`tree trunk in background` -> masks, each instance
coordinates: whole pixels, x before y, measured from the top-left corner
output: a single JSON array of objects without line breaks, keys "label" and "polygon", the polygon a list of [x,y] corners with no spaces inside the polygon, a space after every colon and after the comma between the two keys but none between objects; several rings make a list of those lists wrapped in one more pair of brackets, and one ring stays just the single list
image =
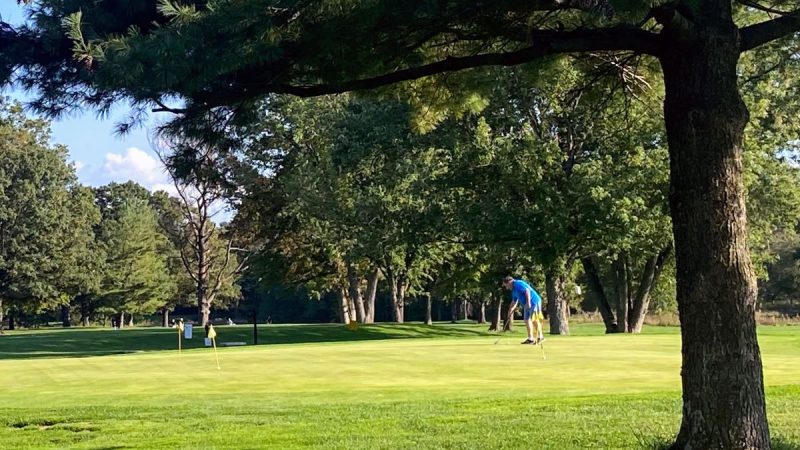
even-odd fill
[{"label": "tree trunk in background", "polygon": [[486,301],[481,299],[477,307],[478,311],[477,323],[480,324],[485,324],[486,322]]},{"label": "tree trunk in background", "polygon": [[647,260],[642,275],[636,294],[633,299],[631,311],[629,313],[629,331],[632,333],[640,333],[649,308],[650,294],[657,283],[663,268],[664,263],[672,249],[671,245],[661,250],[662,251]]},{"label": "tree trunk in background", "polygon": [[458,319],[458,304],[459,304],[458,300],[455,300],[451,301],[451,323],[457,323]]},{"label": "tree trunk in background", "polygon": [[502,320],[502,296],[497,294],[497,292],[492,292],[491,296],[492,302],[491,304],[493,313],[492,316],[492,320],[488,331],[499,331]]},{"label": "tree trunk in background", "polygon": [[90,324],[90,320],[91,312],[89,307],[88,300],[84,297],[80,297],[79,302],[79,308],[81,316],[80,320],[83,327],[88,327]]},{"label": "tree trunk in background", "polygon": [[365,307],[366,323],[374,323],[375,311],[375,302],[377,291],[377,289],[380,273],[379,269],[375,268],[368,274]]},{"label": "tree trunk in background", "polygon": [[432,315],[432,298],[429,292],[426,296],[426,316],[425,321],[426,325],[431,325],[433,324]]},{"label": "tree trunk in background", "polygon": [[210,303],[207,294],[207,288],[204,284],[203,286],[198,285],[196,292],[196,296],[198,304],[198,317],[201,326],[205,326],[209,322],[210,316]]},{"label": "tree trunk in background", "polygon": [[568,306],[564,294],[564,286],[566,282],[566,275],[556,270],[549,270],[546,274],[546,293],[548,304],[548,313],[550,325],[550,334],[557,335],[569,335],[569,330]]},{"label": "tree trunk in background", "polygon": [[119,313],[119,316],[117,320],[118,324],[118,328],[121,329],[124,327],[125,315],[124,311]]},{"label": "tree trunk in background", "polygon": [[348,264],[347,269],[347,273],[349,294],[355,315],[355,319],[360,323],[366,323],[366,313],[363,296],[361,290],[361,279],[358,275],[356,267],[352,264]]},{"label": "tree trunk in background", "polygon": [[608,301],[596,268],[590,256],[581,260],[587,280],[588,288],[587,294],[591,295],[601,314],[606,328],[606,333],[617,333],[617,324],[614,317],[614,314]]},{"label": "tree trunk in background", "polygon": [[617,332],[624,333],[628,331],[628,311],[629,299],[627,269],[627,259],[625,254],[621,252],[614,261],[612,266],[614,271],[616,304],[617,312],[616,316],[617,320]]},{"label": "tree trunk in background", "polygon": [[395,277],[392,271],[389,272],[388,280],[391,284],[392,308],[393,320],[398,323],[403,323],[404,319],[405,282],[403,276]]},{"label": "tree trunk in background", "polygon": [[740,48],[740,35],[732,20],[732,1],[706,0],[696,7],[695,31],[675,37],[679,31],[667,30],[667,36],[673,37],[660,58],[665,80],[664,110],[671,164],[670,202],[676,254],[678,306],[681,324],[683,408],[682,421],[673,449],[770,449],[770,436],[766,412],[761,357],[756,332],[755,309],[757,297],[756,281],[747,246],[746,217],[743,182],[742,154],[744,130],[748,120],[748,112],[738,90],[737,66]]},{"label": "tree trunk in background", "polygon": [[134,319],[133,314],[129,314],[129,318],[128,325],[129,327],[133,327],[134,325]]},{"label": "tree trunk in background", "polygon": [[469,304],[468,300],[465,299],[461,301],[460,308],[460,315],[459,319],[465,321],[468,319],[470,302]]},{"label": "tree trunk in background", "polygon": [[67,305],[61,305],[61,315],[62,327],[66,328],[71,327],[71,318],[70,307],[67,303]]},{"label": "tree trunk in background", "polygon": [[8,325],[8,329],[10,330],[14,330],[16,329],[15,324],[15,319],[13,311],[9,311],[7,317]]},{"label": "tree trunk in background", "polygon": [[339,318],[340,322],[346,324],[350,322],[351,318],[349,307],[349,300],[347,296],[346,290],[344,288],[340,288],[337,292]]},{"label": "tree trunk in background", "polygon": [[169,316],[170,312],[169,309],[165,308],[162,311],[162,327],[166,328],[170,328],[169,321]]},{"label": "tree trunk in background", "polygon": [[4,323],[3,325],[4,317],[4,311],[3,302],[1,298],[0,301],[0,331],[2,330]]},{"label": "tree trunk in background", "polygon": [[508,305],[506,309],[507,315],[506,319],[504,322],[503,327],[503,331],[506,332],[513,332],[514,315],[510,308],[513,301]]}]

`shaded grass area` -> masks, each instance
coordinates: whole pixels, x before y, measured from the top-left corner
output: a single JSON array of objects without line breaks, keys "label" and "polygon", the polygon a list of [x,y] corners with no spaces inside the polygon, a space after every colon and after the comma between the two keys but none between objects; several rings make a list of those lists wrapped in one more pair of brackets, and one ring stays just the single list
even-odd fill
[{"label": "shaded grass area", "polygon": [[[0,338],[0,359],[63,357],[84,357],[177,349],[177,330],[168,328],[134,328],[118,330],[103,328],[57,328],[9,332]],[[487,331],[489,325],[477,325],[473,322],[462,323],[437,323],[431,326],[418,323],[361,325],[357,331],[352,331],[340,324],[260,325],[258,333],[259,345],[344,342],[395,339],[441,338],[460,338],[523,335],[524,325],[518,322],[514,333],[495,333]],[[218,342],[245,342],[248,346],[253,344],[253,325],[217,326]],[[597,324],[587,324],[574,327],[574,336],[602,335],[604,328]],[[195,327],[193,339],[181,341],[184,349],[203,348],[204,330]],[[654,334],[674,334],[677,330],[663,327],[652,327],[647,333]]]},{"label": "shaded grass area", "polygon": [[[263,329],[275,345],[219,349],[222,370],[217,370],[211,349],[191,349],[180,354],[170,349],[174,330],[47,330],[18,334],[17,353],[66,351],[69,356],[95,356],[80,349],[117,350],[130,346],[142,353],[89,357],[8,357],[0,362],[0,384],[3,388],[0,412],[0,448],[309,448],[364,449],[589,448],[664,448],[677,431],[680,418],[680,342],[677,328],[649,328],[643,336],[603,335],[602,327],[576,324],[573,337],[547,337],[544,360],[539,348],[519,345],[519,335],[485,333],[485,327],[466,324],[426,326],[412,325],[377,325],[353,333],[340,326],[270,326]],[[770,422],[777,449],[800,449],[800,329],[789,327],[760,328]],[[233,340],[246,330],[241,327],[220,327],[220,340]],[[70,342],[67,349],[39,345],[41,335]],[[0,352],[9,350],[7,338],[0,338]],[[360,341],[353,338],[368,330]]]}]

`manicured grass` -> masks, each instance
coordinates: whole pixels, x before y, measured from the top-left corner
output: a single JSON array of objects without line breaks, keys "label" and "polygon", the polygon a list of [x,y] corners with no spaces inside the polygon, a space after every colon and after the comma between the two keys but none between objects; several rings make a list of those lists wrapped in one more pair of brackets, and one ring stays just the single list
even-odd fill
[{"label": "manicured grass", "polygon": [[[604,335],[598,325],[575,326],[571,337],[548,337],[544,361],[539,348],[519,345],[520,335],[497,335],[484,332],[485,326],[463,325],[372,325],[353,333],[340,326],[315,325],[262,327],[259,338],[268,345],[219,349],[222,371],[217,369],[210,349],[192,349],[179,354],[175,350],[175,331],[154,329],[37,331],[0,337],[0,386],[3,390],[0,411],[0,448],[387,448],[655,448],[668,442],[677,430],[680,418],[680,342],[677,328],[649,328],[640,336]],[[800,327],[763,327],[760,331],[772,431],[779,449],[800,448]],[[250,327],[219,327],[220,341],[249,340]],[[136,350],[134,354],[76,357]]]}]

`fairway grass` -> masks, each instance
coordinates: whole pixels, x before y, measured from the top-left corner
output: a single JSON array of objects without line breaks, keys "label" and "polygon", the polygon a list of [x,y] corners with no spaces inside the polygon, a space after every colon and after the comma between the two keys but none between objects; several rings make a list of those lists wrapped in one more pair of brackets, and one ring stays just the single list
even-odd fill
[{"label": "fairway grass", "polygon": [[[177,354],[175,331],[155,329],[38,331],[0,337],[0,448],[338,448],[401,449],[550,448],[658,448],[676,434],[680,418],[680,340],[677,328],[648,328],[643,335],[602,335],[602,328],[592,325],[575,326],[573,337],[547,337],[545,360],[537,347],[518,345],[521,335],[493,334],[476,325],[374,325],[352,333],[341,326],[267,326],[260,330],[260,341],[268,345],[219,349],[222,370],[217,370],[212,350],[197,347]],[[800,449],[800,327],[761,327],[760,332],[772,434],[779,449]],[[242,326],[219,328],[220,340],[247,340],[251,329]],[[196,338],[188,346],[201,345]]]}]

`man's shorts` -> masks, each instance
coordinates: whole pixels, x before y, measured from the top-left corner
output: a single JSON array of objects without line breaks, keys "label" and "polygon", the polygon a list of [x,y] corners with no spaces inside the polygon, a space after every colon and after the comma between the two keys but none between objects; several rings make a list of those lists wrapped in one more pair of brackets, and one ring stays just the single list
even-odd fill
[{"label": "man's shorts", "polygon": [[544,319],[541,307],[541,303],[534,303],[531,308],[524,307],[524,311],[523,317],[525,321],[530,320],[542,320]]}]

